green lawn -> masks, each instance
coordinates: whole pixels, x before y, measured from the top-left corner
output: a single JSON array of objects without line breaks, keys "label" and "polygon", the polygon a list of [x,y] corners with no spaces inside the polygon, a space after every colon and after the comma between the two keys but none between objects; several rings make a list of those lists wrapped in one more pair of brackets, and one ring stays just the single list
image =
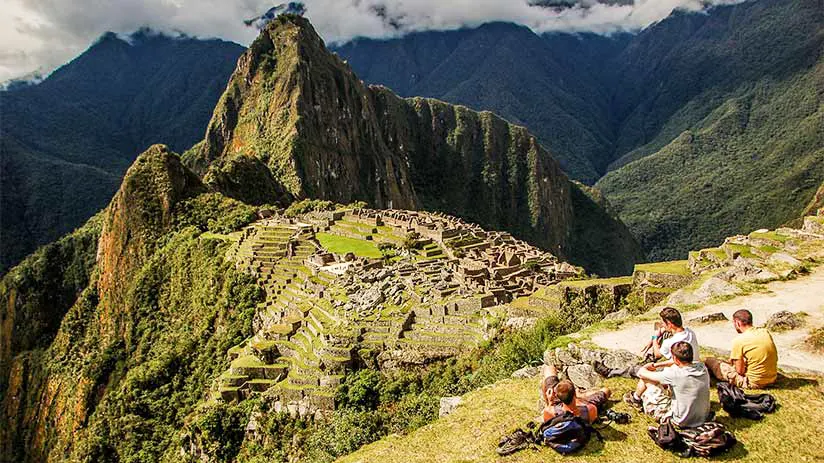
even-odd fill
[{"label": "green lawn", "polygon": [[351,252],[359,257],[374,258],[380,258],[382,255],[376,244],[368,241],[346,237],[325,233],[317,233],[316,236],[322,247],[331,252],[337,254],[345,254]]},{"label": "green lawn", "polygon": [[577,280],[570,280],[561,282],[560,285],[575,288],[583,288],[598,285],[611,285],[632,284],[632,276],[625,276],[623,277],[591,279]]},{"label": "green lawn", "polygon": [[[622,394],[634,387],[635,382],[627,379],[612,379],[606,382],[613,390],[613,409],[632,413],[632,423],[625,425],[612,424],[602,431],[604,442],[593,438],[582,452],[573,456],[563,457],[549,448],[528,449],[505,458],[498,457],[495,450],[499,438],[538,414],[538,378],[503,381],[465,395],[463,402],[454,413],[419,429],[406,436],[393,435],[365,447],[338,461],[351,463],[478,462],[676,462],[686,461],[657,447],[647,436],[646,427],[654,424],[651,419],[636,412],[619,400]],[[820,461],[824,456],[816,423],[820,423],[824,417],[821,405],[824,394],[816,379],[782,378],[776,388],[769,391],[777,397],[780,408],[760,422],[730,418],[720,407],[714,387],[711,394],[712,406],[717,414],[717,419],[735,434],[740,443],[718,459],[747,462],[789,462]]]},{"label": "green lawn", "polygon": [[691,273],[688,266],[688,261],[684,260],[677,261],[669,261],[635,265],[635,271],[641,271],[655,273],[682,275],[688,275]]}]

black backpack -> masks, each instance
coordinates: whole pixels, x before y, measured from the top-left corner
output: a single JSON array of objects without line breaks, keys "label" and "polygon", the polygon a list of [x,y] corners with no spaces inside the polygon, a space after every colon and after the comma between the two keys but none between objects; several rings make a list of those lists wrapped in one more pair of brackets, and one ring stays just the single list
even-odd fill
[{"label": "black backpack", "polygon": [[580,450],[585,447],[594,433],[599,440],[603,440],[599,432],[587,421],[567,411],[540,425],[537,433],[536,443],[547,445],[563,455],[571,454]]},{"label": "black backpack", "polygon": [[680,436],[672,423],[668,420],[664,420],[658,427],[648,427],[648,434],[653,441],[661,448],[667,450],[676,450],[682,444]]},{"label": "black backpack", "polygon": [[673,426],[668,420],[657,427],[648,427],[648,433],[655,443],[664,449],[673,451],[684,457],[694,456],[705,457],[713,456],[724,452],[735,445],[737,441],[733,434],[725,429],[723,425],[713,421],[709,421],[697,427],[678,429]]},{"label": "black backpack", "polygon": [[771,413],[775,410],[776,404],[775,397],[770,394],[765,393],[759,394],[745,394],[743,390],[732,384],[727,382],[719,382],[717,385],[718,396],[723,408],[730,416],[737,417],[743,417],[755,420],[760,420],[764,417],[764,413]]},{"label": "black backpack", "polygon": [[735,436],[730,432],[726,430],[722,424],[713,421],[709,421],[695,428],[687,428],[679,430],[679,434],[685,448],[681,453],[682,457],[694,456],[703,457],[710,457],[725,452],[737,443]]}]

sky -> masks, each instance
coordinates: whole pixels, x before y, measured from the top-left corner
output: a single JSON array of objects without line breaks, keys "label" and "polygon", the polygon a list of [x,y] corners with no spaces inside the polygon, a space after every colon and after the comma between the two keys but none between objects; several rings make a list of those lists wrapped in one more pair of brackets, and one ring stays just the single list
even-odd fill
[{"label": "sky", "polygon": [[[46,74],[80,54],[106,31],[128,34],[144,26],[168,33],[179,33],[204,38],[220,38],[248,45],[258,32],[244,25],[242,21],[261,14],[279,2],[260,0],[4,0],[0,16],[0,82],[37,73]],[[578,6],[561,10],[541,7],[533,4],[541,0],[305,0],[308,17],[326,42],[342,42],[358,36],[378,38],[394,37],[415,31],[428,30],[443,30],[475,26],[491,21],[507,21],[525,25],[537,32],[556,31],[590,31],[600,33],[640,29],[664,18],[677,8],[700,12],[706,5],[735,3],[741,0],[613,0],[600,3],[596,0],[578,0]]]}]

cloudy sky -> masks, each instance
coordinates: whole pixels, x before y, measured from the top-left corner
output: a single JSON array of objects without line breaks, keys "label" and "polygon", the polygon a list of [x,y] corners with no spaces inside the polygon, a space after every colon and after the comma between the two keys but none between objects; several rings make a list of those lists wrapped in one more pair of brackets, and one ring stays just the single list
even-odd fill
[{"label": "cloudy sky", "polygon": [[[3,0],[4,5],[0,14],[0,82],[34,72],[47,73],[80,53],[104,32],[130,33],[143,26],[167,32],[180,32],[199,37],[218,37],[246,45],[255,37],[256,31],[243,25],[242,20],[261,14],[279,2],[260,0]],[[305,0],[308,10],[307,15],[327,42],[340,42],[357,36],[378,37],[398,36],[406,32],[433,29],[448,29],[477,25],[494,20],[510,21],[525,25],[538,32],[554,30],[609,32],[642,28],[669,15],[676,7],[697,11],[707,4],[734,3],[739,0],[612,0],[603,4],[595,0],[578,0],[580,6],[559,11],[534,5],[538,0]]]}]

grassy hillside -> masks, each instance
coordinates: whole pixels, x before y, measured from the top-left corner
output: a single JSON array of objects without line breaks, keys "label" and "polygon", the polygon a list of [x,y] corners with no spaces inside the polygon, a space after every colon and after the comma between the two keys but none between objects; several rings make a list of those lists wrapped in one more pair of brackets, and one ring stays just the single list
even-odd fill
[{"label": "grassy hillside", "polygon": [[[622,394],[634,388],[636,382],[626,379],[610,379],[605,382],[618,395],[612,408],[632,414],[633,421],[626,425],[613,424],[601,431],[604,437],[603,443],[594,438],[580,454],[564,457],[547,447],[534,450],[527,449],[505,458],[499,457],[495,452],[499,438],[536,417],[539,388],[539,379],[509,379],[467,394],[455,412],[406,436],[391,436],[338,460],[342,463],[449,462],[540,462],[553,461],[599,462],[606,461],[628,463],[640,461],[675,462],[684,460],[657,447],[647,435],[646,428],[655,424],[652,419],[640,414],[619,400]],[[824,457],[814,427],[797,427],[799,422],[819,422],[824,416],[816,404],[822,399],[818,381],[799,378],[781,379],[776,389],[771,390],[781,405],[780,409],[760,422],[731,417],[720,408],[716,392],[711,390],[712,409],[716,411],[719,421],[729,428],[741,443],[721,458],[744,462],[793,461],[817,461]]]}]

